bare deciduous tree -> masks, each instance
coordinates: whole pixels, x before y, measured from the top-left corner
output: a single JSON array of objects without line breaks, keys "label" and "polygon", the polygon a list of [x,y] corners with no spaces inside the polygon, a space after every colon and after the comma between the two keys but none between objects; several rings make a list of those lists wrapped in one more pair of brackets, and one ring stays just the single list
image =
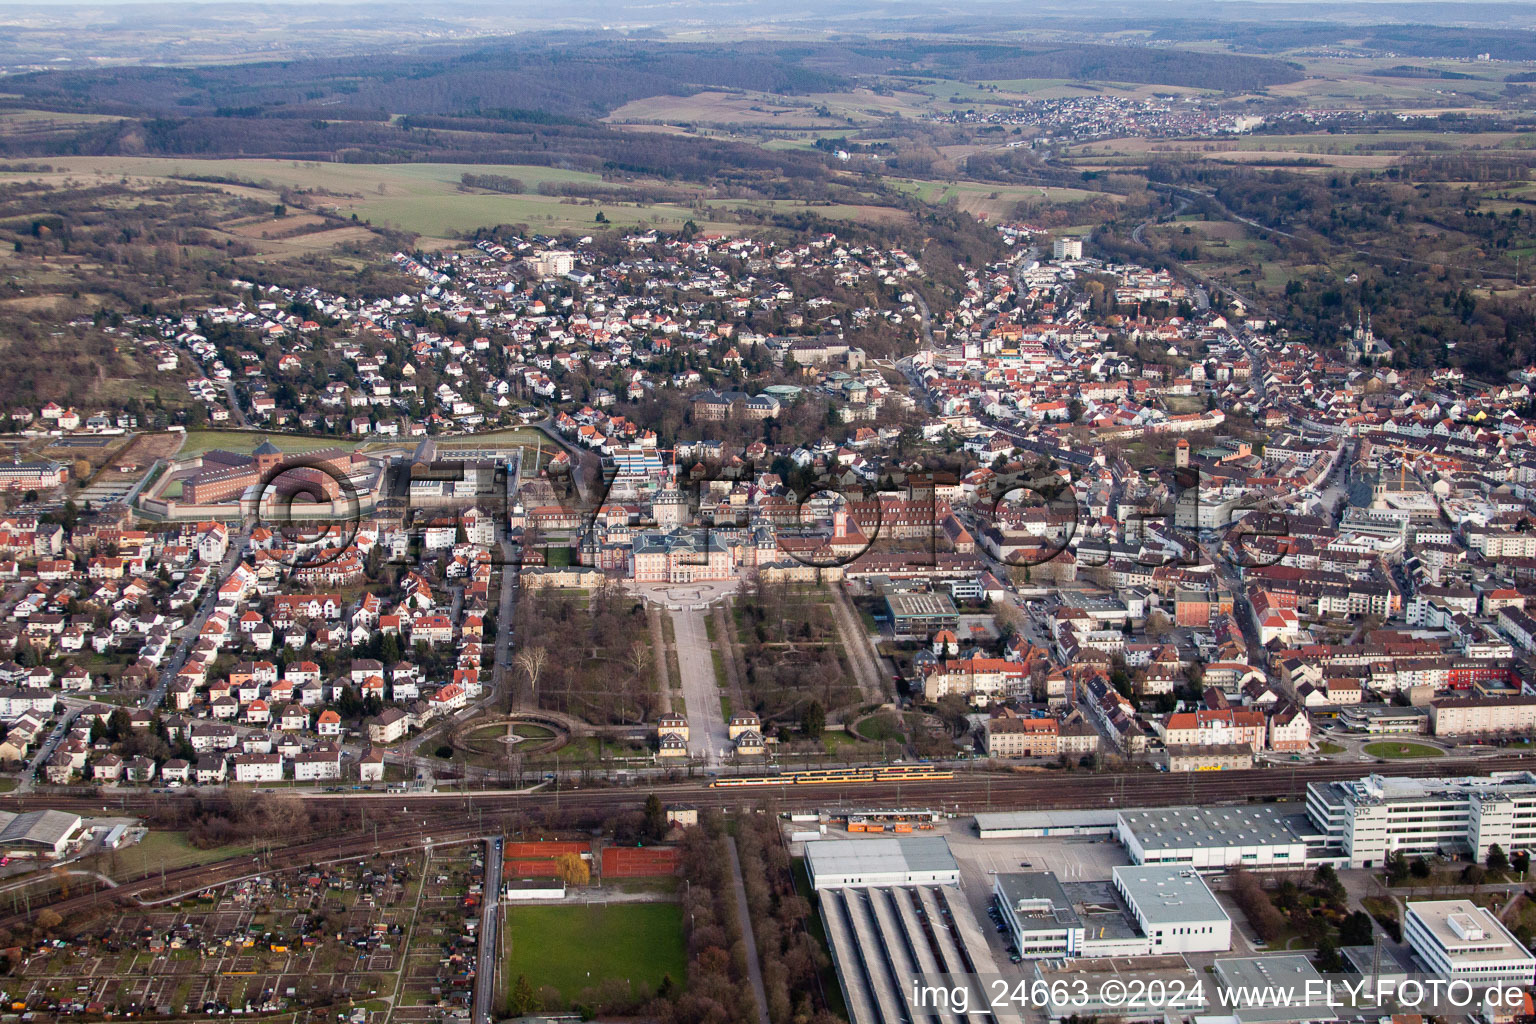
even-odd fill
[{"label": "bare deciduous tree", "polygon": [[548,655],[547,649],[541,646],[524,646],[515,657],[513,662],[528,677],[531,693],[530,701],[533,706],[537,707],[539,692],[538,687],[540,678],[546,663]]},{"label": "bare deciduous tree", "polygon": [[652,651],[648,643],[643,640],[637,639],[630,646],[628,653],[628,663],[631,670],[636,677],[643,685],[646,681],[645,677],[653,662]]}]

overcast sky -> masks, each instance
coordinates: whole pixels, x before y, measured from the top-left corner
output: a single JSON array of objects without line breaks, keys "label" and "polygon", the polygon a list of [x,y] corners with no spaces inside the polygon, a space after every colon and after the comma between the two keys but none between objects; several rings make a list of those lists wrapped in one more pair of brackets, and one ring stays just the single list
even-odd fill
[{"label": "overcast sky", "polygon": [[[58,7],[85,7],[116,6],[172,3],[205,4],[240,3],[250,5],[292,4],[313,6],[317,0],[0,0],[0,6],[31,7],[44,9]],[[1375,3],[1398,6],[1420,2],[1444,2],[1444,0],[1349,0],[1350,3]],[[1177,0],[1146,0],[1148,7],[1166,10],[1175,6]],[[318,0],[322,5],[345,4],[368,4],[376,0]],[[426,9],[450,2],[450,0],[427,0],[419,5]],[[1318,0],[1266,0],[1272,2],[1314,3]],[[1520,5],[1525,0],[1492,0]],[[1027,6],[1027,0],[1022,1],[1020,7]]]}]

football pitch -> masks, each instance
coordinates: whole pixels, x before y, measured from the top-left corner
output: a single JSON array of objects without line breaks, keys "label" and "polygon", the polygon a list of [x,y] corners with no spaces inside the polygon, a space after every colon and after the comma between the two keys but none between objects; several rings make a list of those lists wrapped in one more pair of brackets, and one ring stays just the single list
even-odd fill
[{"label": "football pitch", "polygon": [[628,982],[637,990],[654,991],[668,974],[676,986],[684,985],[686,965],[681,906],[675,903],[633,902],[629,903],[510,907],[507,913],[505,978],[508,992],[520,974],[526,976],[534,991],[548,985],[558,990],[567,1001],[576,1000],[584,988],[599,986],[610,978]]}]

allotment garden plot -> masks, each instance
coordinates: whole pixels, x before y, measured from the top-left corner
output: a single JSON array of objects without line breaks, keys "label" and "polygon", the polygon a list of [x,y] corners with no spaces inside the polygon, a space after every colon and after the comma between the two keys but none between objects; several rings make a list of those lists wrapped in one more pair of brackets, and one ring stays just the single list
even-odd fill
[{"label": "allotment garden plot", "polygon": [[465,904],[479,869],[471,845],[424,853],[384,856],[251,878],[214,887],[164,905],[115,911],[92,922],[87,929],[25,950],[4,987],[11,1000],[44,1017],[63,1013],[248,1014],[289,1021],[309,1012],[352,1012],[375,1024],[391,1020],[437,1020],[461,989],[467,1003],[469,983],[456,984],[455,975],[474,976],[473,936],[464,942]]}]

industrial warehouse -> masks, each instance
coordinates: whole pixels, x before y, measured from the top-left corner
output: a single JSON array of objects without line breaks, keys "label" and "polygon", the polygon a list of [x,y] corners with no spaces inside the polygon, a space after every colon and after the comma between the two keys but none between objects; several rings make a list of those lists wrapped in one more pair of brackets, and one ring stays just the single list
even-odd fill
[{"label": "industrial warehouse", "polygon": [[[807,869],[817,894],[831,952],[852,1024],[901,1024],[914,1018],[908,1000],[914,978],[944,974],[997,976],[998,967],[959,887],[960,871],[945,838],[933,836],[902,836],[886,838],[813,840],[805,843]],[[971,999],[972,1014],[944,1014],[946,1021],[982,1024],[991,1017],[979,990]]]},{"label": "industrial warehouse", "polygon": [[0,850],[4,856],[52,859],[61,858],[83,839],[81,816],[69,812],[54,810],[41,810],[19,813],[0,811]]},{"label": "industrial warehouse", "polygon": [[998,911],[1021,959],[1058,959],[1149,956],[1170,953],[1228,951],[1231,943],[1231,921],[1198,873],[1186,867],[1115,867],[1110,882],[1062,882],[1051,872],[1001,873],[995,876],[994,891]]},{"label": "industrial warehouse", "polygon": [[959,884],[959,869],[943,837],[909,835],[865,840],[825,840],[807,844],[807,867],[814,889],[856,886],[953,885]]},{"label": "industrial warehouse", "polygon": [[1356,780],[1308,784],[1304,814],[1285,804],[1128,810],[1117,813],[1115,834],[1135,864],[1185,864],[1204,871],[1237,866],[1260,868],[1311,867],[1321,864],[1364,869],[1381,866],[1389,853],[1484,860],[1493,845],[1510,850],[1536,847],[1536,773],[1519,772],[1467,778],[1401,778],[1372,775]]}]

